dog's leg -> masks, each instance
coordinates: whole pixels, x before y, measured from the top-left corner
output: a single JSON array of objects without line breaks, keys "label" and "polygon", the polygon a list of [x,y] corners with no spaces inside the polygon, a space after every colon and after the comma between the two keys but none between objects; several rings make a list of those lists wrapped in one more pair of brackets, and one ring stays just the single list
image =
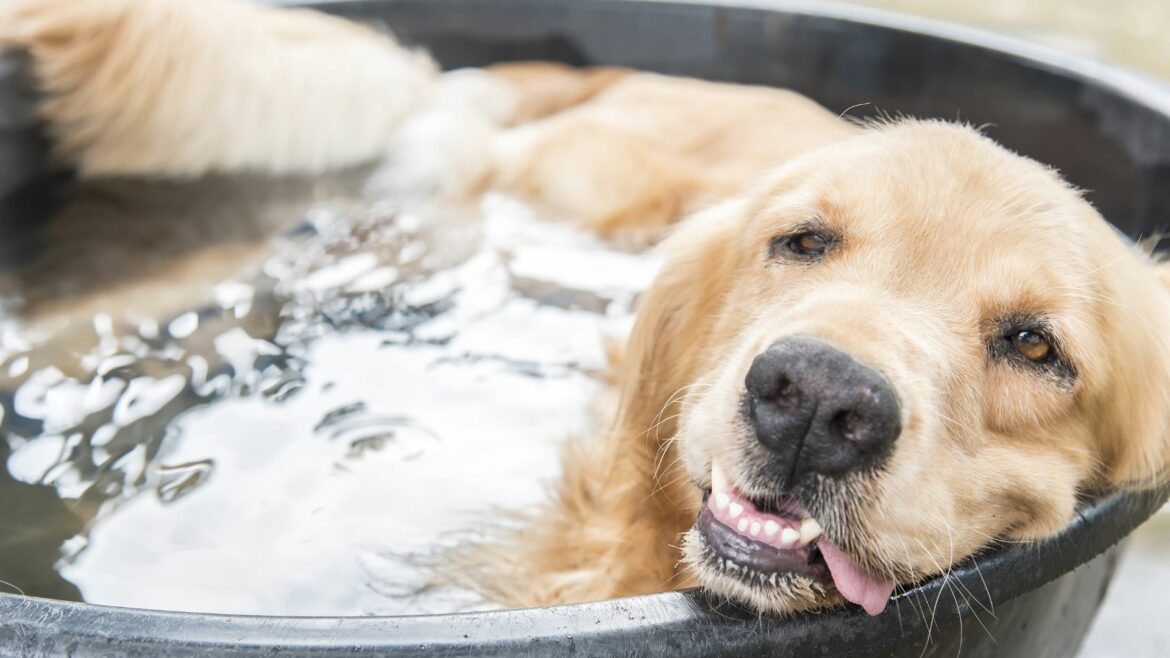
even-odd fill
[{"label": "dog's leg", "polygon": [[554,214],[568,215],[603,236],[637,242],[653,241],[688,208],[688,201],[701,181],[664,150],[653,148],[637,137],[593,116],[588,103],[636,73],[628,69],[610,68],[577,69],[552,63],[515,63],[490,66],[485,72],[502,90],[495,105],[502,124],[515,127],[496,139],[494,185],[505,191],[527,199]]},{"label": "dog's leg", "polygon": [[383,154],[402,118],[430,98],[436,68],[424,55],[404,50],[386,35],[314,12],[271,8],[224,0],[7,0],[0,4],[0,46],[28,51],[44,98],[41,109],[60,155],[77,166],[82,175],[143,174],[191,176],[213,171],[314,172],[373,159]]},{"label": "dog's leg", "polygon": [[604,237],[638,245],[656,242],[675,221],[695,209],[695,201],[706,196],[707,181],[682,162],[613,126],[594,122],[569,112],[508,131],[497,140],[495,186],[502,190],[528,200],[552,215],[568,217]]},{"label": "dog's leg", "polygon": [[[571,197],[557,182],[569,178],[577,181],[576,190],[608,185],[609,180],[626,181],[630,177],[606,171],[588,171],[600,150],[617,158],[638,147],[606,130],[594,131],[579,122],[553,123],[539,120],[581,105],[633,72],[615,68],[577,69],[554,63],[526,62],[493,65],[485,69],[461,69],[443,74],[437,87],[436,100],[428,112],[417,114],[404,124],[368,187],[368,192],[423,203],[462,203],[489,188],[496,188],[547,208],[552,212],[583,218],[586,224],[603,232],[615,205],[624,210],[630,199],[614,203],[610,197],[624,192],[607,190],[600,199]],[[653,154],[643,154],[641,160],[653,160]],[[547,147],[560,155],[543,154]]]}]

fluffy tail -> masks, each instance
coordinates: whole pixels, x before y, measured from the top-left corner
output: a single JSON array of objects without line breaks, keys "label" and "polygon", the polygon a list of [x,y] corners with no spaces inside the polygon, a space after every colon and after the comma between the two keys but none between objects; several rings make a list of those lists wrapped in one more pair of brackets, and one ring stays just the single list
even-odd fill
[{"label": "fluffy tail", "polygon": [[0,3],[0,46],[28,52],[43,100],[40,110],[60,155],[87,176],[114,175],[194,176],[214,171],[254,171],[272,173],[311,173],[374,159],[384,152],[402,118],[429,101],[438,73],[426,55],[405,50],[384,34],[311,11],[271,8],[224,0],[6,0]]}]

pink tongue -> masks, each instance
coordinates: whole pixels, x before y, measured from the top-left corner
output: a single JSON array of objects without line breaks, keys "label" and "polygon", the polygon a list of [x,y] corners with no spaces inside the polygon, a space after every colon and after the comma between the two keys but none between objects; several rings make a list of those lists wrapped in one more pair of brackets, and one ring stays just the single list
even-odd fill
[{"label": "pink tongue", "polygon": [[884,610],[896,584],[892,580],[878,578],[866,572],[839,549],[823,537],[818,540],[817,545],[831,573],[835,586],[844,598],[864,608],[870,616],[879,614]]}]

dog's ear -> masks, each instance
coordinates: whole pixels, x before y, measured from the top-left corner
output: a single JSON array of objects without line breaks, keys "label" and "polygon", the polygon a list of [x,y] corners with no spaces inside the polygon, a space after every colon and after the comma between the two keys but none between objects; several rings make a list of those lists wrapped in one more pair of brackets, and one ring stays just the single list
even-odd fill
[{"label": "dog's ear", "polygon": [[664,260],[663,269],[641,300],[623,364],[621,398],[617,423],[628,430],[642,432],[663,419],[668,419],[656,434],[665,437],[674,433],[665,426],[678,411],[666,408],[682,396],[680,392],[698,376],[712,352],[709,344],[715,327],[726,312],[727,294],[742,260],[741,228],[748,204],[744,199],[722,202],[684,221],[657,250]]},{"label": "dog's ear", "polygon": [[[1116,292],[1121,295],[1108,313],[1106,337],[1110,347],[1108,396],[1101,401],[1098,435],[1104,446],[1104,463],[1108,480],[1112,485],[1125,488],[1137,488],[1160,485],[1170,480],[1170,262],[1139,263],[1141,274],[1124,277]],[[1153,267],[1154,281],[1149,275],[1149,267]]]}]

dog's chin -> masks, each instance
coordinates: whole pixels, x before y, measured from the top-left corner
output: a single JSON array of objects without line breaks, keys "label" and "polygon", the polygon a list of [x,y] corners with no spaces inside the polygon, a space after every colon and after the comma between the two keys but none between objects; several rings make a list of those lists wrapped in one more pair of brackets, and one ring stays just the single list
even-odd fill
[{"label": "dog's chin", "polygon": [[717,596],[725,597],[759,612],[786,614],[816,610],[839,605],[846,601],[835,591],[827,566],[814,546],[793,550],[777,549],[764,543],[752,541],[724,525],[704,505],[694,526],[685,535],[683,544],[684,560],[704,589]]}]

